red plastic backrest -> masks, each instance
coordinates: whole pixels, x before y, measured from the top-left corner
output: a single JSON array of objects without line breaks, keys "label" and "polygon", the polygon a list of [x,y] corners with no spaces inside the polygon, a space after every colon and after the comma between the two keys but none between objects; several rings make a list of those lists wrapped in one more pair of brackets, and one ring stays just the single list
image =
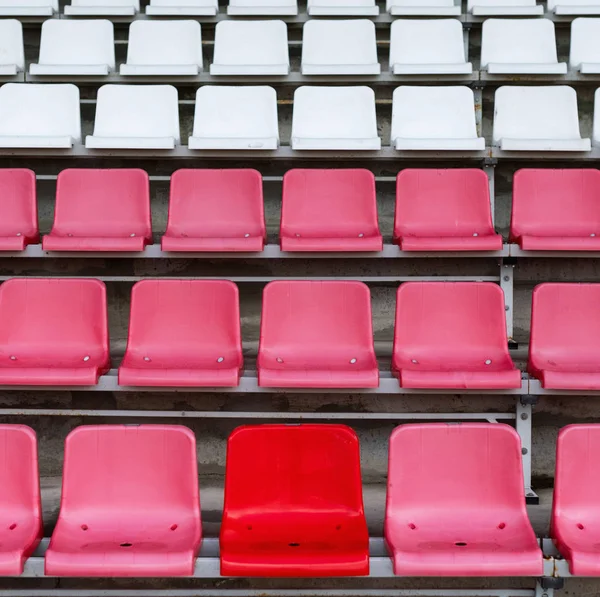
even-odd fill
[{"label": "red plastic backrest", "polygon": [[223,237],[266,236],[266,227],[264,217],[262,177],[258,171],[251,169],[181,169],[173,173],[171,179],[169,211],[167,233],[175,235],[183,234],[193,237]]},{"label": "red plastic backrest", "polygon": [[18,233],[25,237],[38,237],[38,229],[36,195],[36,182],[35,173],[28,169],[0,169],[0,236],[14,236]]},{"label": "red plastic backrest", "polygon": [[356,233],[357,227],[366,236],[379,235],[375,188],[375,176],[367,169],[293,169],[284,174],[281,226],[281,232],[291,236],[301,232],[303,236],[314,238],[328,238],[344,237]]},{"label": "red plastic backrest", "polygon": [[264,288],[259,353],[260,365],[272,369],[285,369],[286,365],[297,366],[310,365],[322,367],[327,362],[349,363],[351,359],[357,359],[356,369],[362,365],[371,367],[375,361],[369,288],[361,282],[347,281],[274,281]]},{"label": "red plastic backrest", "polygon": [[488,178],[484,171],[477,169],[409,169],[401,170],[397,177],[394,238],[417,235],[423,237],[452,236],[469,236],[495,233],[492,221]]},{"label": "red plastic backrest", "polygon": [[30,278],[9,280],[0,285],[0,359],[14,361],[18,367],[54,366],[85,367],[107,363],[109,354],[106,291],[106,287],[102,282],[92,279],[53,279]]},{"label": "red plastic backrest", "polygon": [[[230,281],[202,280],[144,280],[135,284],[132,290],[131,312],[127,353],[142,363],[144,358],[150,358],[154,367],[179,362],[183,369],[191,364],[212,367],[240,367],[241,341],[238,287]],[[221,364],[216,360],[223,357]]]},{"label": "red plastic backrest", "polygon": [[75,237],[128,237],[132,235],[149,238],[152,234],[151,227],[149,183],[148,173],[140,169],[66,169],[59,173],[57,182],[55,218],[52,233],[64,236],[71,234]]},{"label": "red plastic backrest", "polygon": [[101,425],[78,427],[69,434],[66,440],[60,517],[68,520],[71,513],[83,512],[90,518],[107,520],[124,519],[128,522],[134,520],[146,526],[155,523],[157,518],[169,517],[175,512],[193,513],[199,525],[200,515],[196,446],[195,436],[191,430],[183,426],[165,425]]},{"label": "red plastic backrest", "polygon": [[513,180],[513,192],[511,230],[511,238],[515,240],[523,235],[562,236],[589,236],[593,234],[600,236],[600,170],[594,169],[521,169],[515,173]]},{"label": "red plastic backrest", "polygon": [[584,367],[588,364],[600,362],[600,346],[598,342],[600,335],[600,284],[560,283],[546,283],[537,286],[533,291],[530,345],[530,357],[534,362],[538,358],[555,361],[558,356],[561,364],[567,363]]},{"label": "red plastic backrest", "polygon": [[388,486],[386,515],[408,520],[411,513],[422,513],[424,509],[439,519],[455,519],[458,511],[462,511],[470,522],[491,516],[490,506],[504,507],[526,515],[520,439],[514,429],[504,424],[470,423],[460,424],[434,423],[403,425],[395,429],[390,438],[389,453]]},{"label": "red plastic backrest", "polygon": [[492,360],[488,367],[493,370],[496,365],[503,364],[508,357],[507,338],[503,291],[497,284],[485,282],[409,282],[401,285],[397,294],[397,300],[394,345],[394,356],[402,363],[410,363],[415,359],[424,370],[429,366],[438,370],[441,363],[443,370],[452,370],[453,365],[467,361],[480,361],[483,368],[485,360]]}]

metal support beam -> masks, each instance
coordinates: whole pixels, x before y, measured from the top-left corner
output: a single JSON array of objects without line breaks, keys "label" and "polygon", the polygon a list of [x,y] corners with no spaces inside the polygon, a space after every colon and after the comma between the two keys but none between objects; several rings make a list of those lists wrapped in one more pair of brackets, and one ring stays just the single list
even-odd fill
[{"label": "metal support beam", "polygon": [[514,300],[514,265],[502,261],[500,267],[500,285],[504,293],[506,319],[507,337],[509,342],[513,340],[513,322]]},{"label": "metal support beam", "polygon": [[532,447],[532,404],[524,404],[518,399],[516,409],[516,430],[521,439],[522,455],[523,473],[525,488],[525,495],[528,500],[536,500],[537,496],[533,490],[531,481],[532,471],[532,461],[531,457]]},{"label": "metal support beam", "polygon": [[495,166],[491,165],[484,165],[484,171],[486,172],[488,179],[490,202],[491,215],[492,219],[492,224],[495,225],[495,170]]}]

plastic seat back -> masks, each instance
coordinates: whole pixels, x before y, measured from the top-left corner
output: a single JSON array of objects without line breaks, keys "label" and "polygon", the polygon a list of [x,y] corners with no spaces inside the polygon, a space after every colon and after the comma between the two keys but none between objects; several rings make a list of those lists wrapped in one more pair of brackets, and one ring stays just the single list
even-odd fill
[{"label": "plastic seat back", "polygon": [[363,507],[358,438],[350,428],[342,425],[280,425],[241,426],[228,437],[224,508],[220,539],[221,557],[221,574],[236,576],[342,576],[368,574],[368,536]]},{"label": "plastic seat back", "polygon": [[502,246],[502,237],[495,232],[492,221],[488,178],[484,171],[477,169],[412,169],[408,168],[397,174],[396,205],[394,228],[394,243],[399,245],[402,250],[415,251],[473,251],[500,250]]},{"label": "plastic seat back", "polygon": [[30,73],[34,75],[107,75],[115,70],[114,30],[112,22],[108,20],[92,20],[88,21],[63,19],[49,19],[42,24],[39,58],[38,63],[30,65]]},{"label": "plastic seat back", "polygon": [[72,16],[134,16],[140,9],[140,4],[139,0],[72,0],[70,4],[65,5],[64,9],[65,15]]},{"label": "plastic seat back", "polygon": [[531,375],[541,380],[543,387],[561,389],[600,389],[600,348],[597,341],[600,331],[600,314],[598,310],[600,299],[600,284],[566,283],[543,283],[534,288],[532,303],[532,311],[528,369]]},{"label": "plastic seat back", "polygon": [[459,16],[461,13],[461,4],[455,4],[454,0],[386,0],[386,9],[391,15],[398,16]]},{"label": "plastic seat back", "polygon": [[379,8],[374,0],[308,0],[307,5],[307,12],[309,16],[375,16],[379,15]]},{"label": "plastic seat back", "polygon": [[59,10],[58,4],[58,0],[0,0],[0,16],[51,16]]},{"label": "plastic seat back", "polygon": [[544,14],[544,7],[540,4],[536,4],[536,0],[468,0],[467,5],[468,12],[474,15],[481,16],[540,16]]},{"label": "plastic seat back", "polygon": [[160,16],[215,16],[218,12],[218,0],[150,0],[150,2],[146,7],[146,14]]},{"label": "plastic seat back", "polygon": [[373,341],[370,295],[368,287],[362,283],[350,281],[276,281],[268,284],[264,289],[258,362],[259,385],[272,387],[378,387],[378,372]]},{"label": "plastic seat back", "polygon": [[600,249],[600,170],[591,169],[522,169],[516,172],[513,178],[513,189],[512,212],[510,235],[511,241],[518,243],[523,250],[577,251],[596,251]]},{"label": "plastic seat back", "polygon": [[374,175],[369,170],[359,169],[293,169],[284,174],[280,236],[282,251],[382,251],[383,242],[378,225]]},{"label": "plastic seat back", "polygon": [[169,209],[167,228],[162,240],[162,249],[166,251],[258,252],[263,250],[266,237],[266,227],[264,214],[262,180],[260,173],[252,169],[183,169],[174,172],[171,178]]},{"label": "plastic seat back", "polygon": [[558,15],[596,15],[600,14],[600,2],[597,0],[548,0],[548,11]]},{"label": "plastic seat back", "polygon": [[145,171],[138,169],[67,169],[59,173],[57,183],[55,217],[51,233],[43,238],[43,249],[51,251],[142,251],[147,244],[152,242],[149,188],[149,178]]},{"label": "plastic seat back", "polygon": [[36,194],[36,182],[35,173],[28,169],[0,169],[0,251],[23,251],[27,245],[39,242]]},{"label": "plastic seat back", "polygon": [[227,11],[227,15],[238,16],[281,16],[286,15],[290,16],[298,14],[297,0],[229,0]]},{"label": "plastic seat back", "polygon": [[71,84],[28,84],[8,83],[0,86],[0,147],[15,148],[70,148],[81,141],[81,130],[79,96],[79,88]]},{"label": "plastic seat back", "polygon": [[21,22],[15,19],[5,19],[0,22],[0,75],[12,76],[24,70],[25,65],[24,58],[24,47],[22,26]]},{"label": "plastic seat back", "polygon": [[41,500],[39,481],[37,443],[36,435],[32,429],[24,425],[0,425],[0,499],[0,524],[2,528],[0,550],[0,576],[16,576],[22,574],[25,560],[33,553],[43,535]]},{"label": "plastic seat back", "polygon": [[571,28],[570,48],[569,67],[573,70],[579,71],[583,74],[600,74],[600,48],[596,42],[600,34],[600,18],[577,18],[572,21]]},{"label": "plastic seat back", "polygon": [[120,67],[120,75],[142,75],[173,76],[198,75],[203,69],[203,62],[200,24],[193,20],[181,20],[163,21],[139,20],[131,23],[129,30],[129,37],[127,53],[127,62]]}]

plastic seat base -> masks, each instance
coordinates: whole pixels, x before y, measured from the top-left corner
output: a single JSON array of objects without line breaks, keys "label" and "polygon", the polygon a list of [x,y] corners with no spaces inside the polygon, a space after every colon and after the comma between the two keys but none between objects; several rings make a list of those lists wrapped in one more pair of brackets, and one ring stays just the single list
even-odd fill
[{"label": "plastic seat base", "polygon": [[521,372],[517,369],[493,371],[418,371],[406,369],[402,369],[393,373],[398,377],[400,386],[404,388],[423,389],[517,389],[521,387]]}]

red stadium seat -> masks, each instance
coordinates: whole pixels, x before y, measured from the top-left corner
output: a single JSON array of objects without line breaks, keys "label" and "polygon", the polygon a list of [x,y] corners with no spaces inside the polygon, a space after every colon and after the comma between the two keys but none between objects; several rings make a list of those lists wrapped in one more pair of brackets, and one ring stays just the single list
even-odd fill
[{"label": "red stadium seat", "polygon": [[132,291],[131,312],[127,349],[119,373],[119,384],[129,386],[237,386],[243,363],[240,324],[238,288],[234,283],[226,281],[176,280],[145,280],[135,284]]},{"label": "red stadium seat", "polygon": [[298,426],[282,425],[243,426],[235,430],[228,439],[223,520],[220,538],[221,574],[225,576],[291,577],[356,576],[369,574],[369,539],[363,506],[358,438],[350,428],[342,425],[307,425]]},{"label": "red stadium seat", "polygon": [[23,251],[27,245],[39,243],[36,196],[36,181],[34,172],[27,169],[0,169],[0,251]]},{"label": "red stadium seat", "polygon": [[512,217],[510,235],[511,242],[518,243],[521,249],[535,251],[600,251],[600,169],[522,169],[515,173],[513,183]]},{"label": "red stadium seat", "polygon": [[23,425],[0,425],[0,526],[3,530],[0,546],[0,576],[16,576],[22,574],[25,560],[33,553],[43,535],[36,435],[32,429]]},{"label": "red stadium seat", "polygon": [[149,178],[145,171],[138,169],[67,169],[58,174],[54,224],[51,233],[43,237],[43,249],[50,251],[143,251],[146,245],[152,242],[149,187]]},{"label": "red stadium seat", "polygon": [[0,385],[96,385],[99,377],[110,368],[107,316],[106,289],[101,281],[90,279],[10,279],[0,286]]},{"label": "red stadium seat", "polygon": [[533,377],[538,378],[544,388],[574,390],[600,390],[600,346],[598,342],[600,335],[600,284],[555,284],[548,283],[537,286],[533,291],[531,332],[528,371]]},{"label": "red stadium seat", "polygon": [[600,576],[600,477],[599,473],[600,457],[600,424],[583,424],[566,426],[559,432],[557,446],[553,506],[550,534],[562,556],[568,561],[571,574],[575,576]]},{"label": "red stadium seat", "polygon": [[274,281],[264,288],[259,350],[257,363],[259,386],[268,387],[338,388],[362,388],[379,387],[379,377],[373,339],[370,292],[365,284],[352,281]]},{"label": "red stadium seat", "polygon": [[263,250],[266,237],[261,173],[252,169],[182,169],[173,173],[171,180],[169,211],[167,229],[162,239],[162,250],[167,251],[192,252],[258,252]]},{"label": "red stadium seat", "polygon": [[397,300],[392,369],[403,388],[458,389],[508,389],[521,387],[521,373],[514,365],[508,351],[503,291],[495,283],[475,282],[410,282],[401,285],[397,294]]},{"label": "red stadium seat", "polygon": [[502,237],[495,232],[492,219],[488,179],[484,171],[477,169],[405,169],[398,174],[394,231],[394,243],[399,245],[403,251],[493,251],[502,249]]},{"label": "red stadium seat", "polygon": [[388,487],[384,533],[386,544],[393,559],[395,575],[406,576],[540,576],[543,572],[543,556],[526,512],[520,438],[511,427],[501,424],[473,423],[455,424],[436,423],[401,425],[391,434],[389,451]]},{"label": "red stadium seat", "polygon": [[62,491],[59,517],[45,557],[45,574],[53,576],[99,577],[192,576],[196,556],[201,543],[201,527],[197,467],[196,441],[193,433],[187,427],[162,425],[105,425],[78,427],[66,438]]},{"label": "red stadium seat", "polygon": [[280,235],[281,239],[281,250],[288,251],[334,252],[339,251],[381,251],[383,247],[383,240],[379,230],[378,223],[374,175],[366,169],[293,169],[286,173],[283,180],[283,193]]}]

